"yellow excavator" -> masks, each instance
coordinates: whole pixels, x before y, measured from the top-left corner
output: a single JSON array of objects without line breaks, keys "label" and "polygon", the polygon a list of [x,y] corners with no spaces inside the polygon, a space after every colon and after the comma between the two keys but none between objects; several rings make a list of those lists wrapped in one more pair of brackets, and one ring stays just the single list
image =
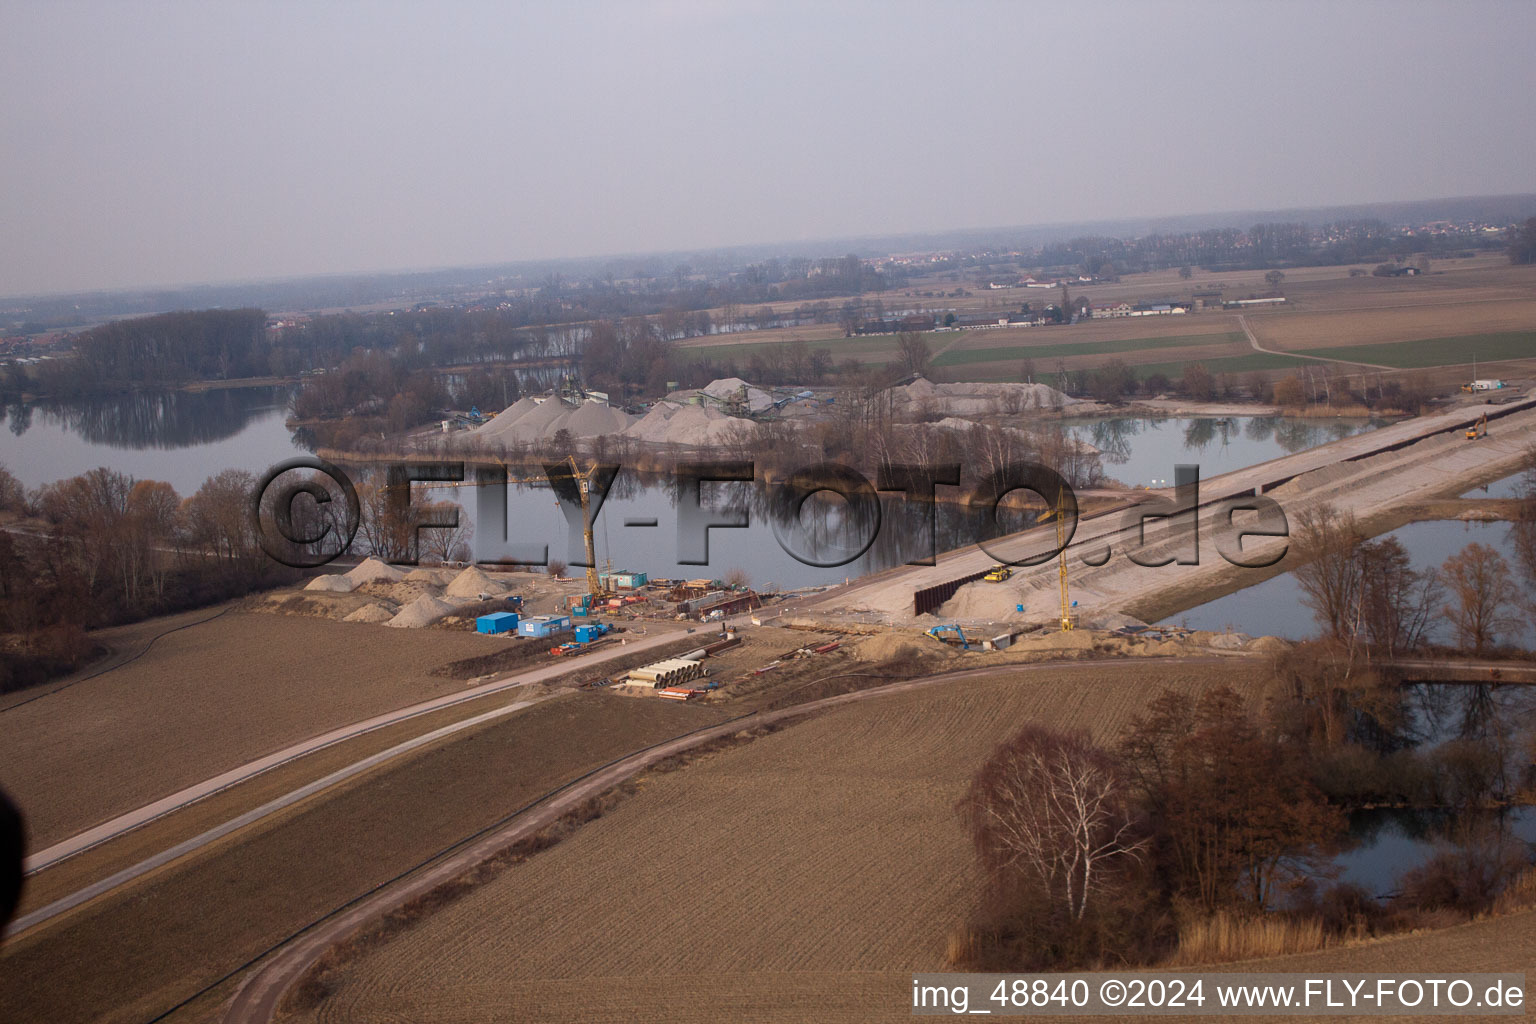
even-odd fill
[{"label": "yellow excavator", "polygon": [[1064,491],[1058,493],[1057,505],[1042,515],[1039,521],[1043,522],[1054,517],[1059,551],[1059,572],[1061,611],[1060,624],[1063,631],[1073,630],[1075,626],[1071,613],[1066,552],[1066,535]]},{"label": "yellow excavator", "polygon": [[1487,415],[1485,412],[1482,417],[1465,431],[1465,438],[1468,440],[1476,440],[1487,436]]}]

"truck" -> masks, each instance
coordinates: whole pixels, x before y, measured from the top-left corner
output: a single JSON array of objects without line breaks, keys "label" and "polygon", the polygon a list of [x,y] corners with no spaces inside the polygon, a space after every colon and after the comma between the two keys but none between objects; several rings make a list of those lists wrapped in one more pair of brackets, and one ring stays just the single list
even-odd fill
[{"label": "truck", "polygon": [[1471,393],[1502,389],[1507,385],[1500,379],[1476,379],[1462,385],[1462,391]]}]

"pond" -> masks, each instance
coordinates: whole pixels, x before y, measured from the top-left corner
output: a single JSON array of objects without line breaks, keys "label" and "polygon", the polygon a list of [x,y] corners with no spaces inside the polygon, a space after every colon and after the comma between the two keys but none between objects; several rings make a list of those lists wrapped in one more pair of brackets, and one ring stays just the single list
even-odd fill
[{"label": "pond", "polygon": [[[1293,573],[1286,573],[1170,617],[1168,621],[1195,629],[1221,631],[1228,629],[1253,635],[1273,635],[1292,640],[1309,639],[1317,634],[1318,626]],[[1486,523],[1449,520],[1411,523],[1384,536],[1395,537],[1409,554],[1416,570],[1434,569],[1471,542],[1493,546],[1511,561],[1515,556],[1510,523],[1500,522]],[[1536,633],[1528,617],[1521,620],[1520,627],[1499,638],[1500,642],[1514,642],[1530,648],[1536,647]],[[1431,629],[1430,640],[1448,643],[1450,636],[1444,623],[1437,621]]]},{"label": "pond", "polygon": [[1198,464],[1203,480],[1377,428],[1393,421],[1381,419],[1350,418],[1318,419],[1275,416],[1234,416],[1230,417],[1115,418],[1086,421],[1068,421],[1068,434],[1101,450],[1106,476],[1131,486],[1170,486],[1175,463]]},{"label": "pond", "polygon": [[1439,853],[1455,849],[1454,837],[1460,829],[1470,826],[1484,830],[1492,830],[1525,843],[1536,843],[1536,807],[1526,806],[1499,812],[1485,812],[1455,816],[1442,812],[1379,809],[1359,812],[1350,817],[1350,838],[1359,845],[1334,857],[1331,863],[1340,871],[1334,881],[1358,885],[1379,898],[1396,891],[1403,873],[1426,863]]},{"label": "pond", "polygon": [[231,467],[259,473],[271,464],[304,452],[285,425],[288,391],[281,388],[237,388],[202,392],[143,391],[67,403],[13,404],[5,409],[6,430],[0,431],[0,462],[29,489],[105,466],[139,478],[168,481],[183,497],[194,492],[208,477]]}]

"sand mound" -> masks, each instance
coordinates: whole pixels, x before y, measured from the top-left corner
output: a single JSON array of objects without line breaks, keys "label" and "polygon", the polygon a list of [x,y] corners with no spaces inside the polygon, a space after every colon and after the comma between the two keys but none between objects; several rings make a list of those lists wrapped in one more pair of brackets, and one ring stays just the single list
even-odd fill
[{"label": "sand mound", "polygon": [[396,610],[391,607],[379,602],[372,602],[357,609],[344,617],[343,621],[350,622],[373,623],[388,623],[396,614]]},{"label": "sand mound", "polygon": [[349,593],[356,587],[356,583],[344,575],[329,574],[317,577],[304,586],[305,591],[320,592]]},{"label": "sand mound", "polygon": [[641,441],[656,443],[662,441],[666,433],[668,420],[682,407],[675,403],[663,401],[657,403],[642,417],[623,431],[626,435]]},{"label": "sand mound", "polygon": [[1073,630],[1022,639],[1014,644],[1016,648],[1021,646],[1028,650],[1092,650],[1098,640],[1092,632],[1085,630]]},{"label": "sand mound", "polygon": [[490,425],[499,421],[510,423],[539,407],[539,403],[528,397],[522,397],[479,427],[476,431],[484,431]]},{"label": "sand mound", "polygon": [[436,622],[455,611],[455,605],[433,596],[424,594],[414,600],[403,608],[384,625],[399,628],[421,628]]},{"label": "sand mound", "polygon": [[930,409],[952,416],[984,415],[991,413],[1059,408],[1076,404],[1076,400],[1047,385],[1014,383],[955,383],[935,384],[922,377],[909,385],[892,389],[892,400],[901,411],[911,412],[919,408]]},{"label": "sand mound", "polygon": [[1232,650],[1239,649],[1251,642],[1252,638],[1246,634],[1234,632],[1219,632],[1199,630],[1194,632],[1190,638],[1195,643],[1212,648]]},{"label": "sand mound", "polygon": [[662,402],[653,407],[647,415],[627,428],[625,434],[642,442],[660,444],[674,444],[695,447],[719,446],[735,433],[738,427],[751,425],[752,421],[739,417],[731,417],[714,408],[695,405],[679,405],[668,402]]},{"label": "sand mound", "polygon": [[585,402],[565,419],[562,426],[573,435],[579,437],[590,437],[622,433],[636,420],[623,412],[598,402]]},{"label": "sand mound", "polygon": [[700,390],[705,394],[718,399],[728,401],[744,397],[748,409],[752,412],[763,412],[773,405],[773,398],[769,393],[737,377],[716,379]]},{"label": "sand mound", "polygon": [[371,582],[397,582],[403,580],[406,575],[403,571],[371,556],[345,575],[355,586]]},{"label": "sand mound", "polygon": [[855,653],[860,661],[879,662],[916,655],[922,651],[925,646],[937,651],[940,645],[930,638],[915,634],[899,632],[877,634],[861,641],[857,646]]},{"label": "sand mound", "polygon": [[438,570],[423,568],[416,568],[405,574],[404,581],[409,582],[423,583],[431,585],[440,585],[444,583],[446,574]]},{"label": "sand mound", "polygon": [[471,566],[459,573],[445,589],[443,596],[457,598],[474,598],[483,593],[495,595],[503,592],[503,586],[477,567]]},{"label": "sand mound", "polygon": [[1290,650],[1294,644],[1282,638],[1270,636],[1263,636],[1253,640],[1247,649],[1265,653],[1280,653]]}]

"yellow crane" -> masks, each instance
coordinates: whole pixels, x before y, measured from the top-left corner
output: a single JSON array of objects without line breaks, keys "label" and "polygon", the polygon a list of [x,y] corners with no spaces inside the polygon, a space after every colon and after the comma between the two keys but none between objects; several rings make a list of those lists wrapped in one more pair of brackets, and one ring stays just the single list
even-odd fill
[{"label": "yellow crane", "polygon": [[585,472],[581,472],[573,455],[568,455],[567,459],[571,466],[574,479],[577,485],[583,516],[583,527],[585,551],[587,565],[586,572],[589,596],[595,597],[602,593],[596,566],[594,530],[590,510],[590,490],[591,480],[599,467],[595,464]]},{"label": "yellow crane", "polygon": [[1066,535],[1064,491],[1060,491],[1054,508],[1048,509],[1039,520],[1043,522],[1054,517],[1059,555],[1059,573],[1061,614],[1060,623],[1063,631],[1074,630],[1074,623],[1071,615],[1066,550]]}]

